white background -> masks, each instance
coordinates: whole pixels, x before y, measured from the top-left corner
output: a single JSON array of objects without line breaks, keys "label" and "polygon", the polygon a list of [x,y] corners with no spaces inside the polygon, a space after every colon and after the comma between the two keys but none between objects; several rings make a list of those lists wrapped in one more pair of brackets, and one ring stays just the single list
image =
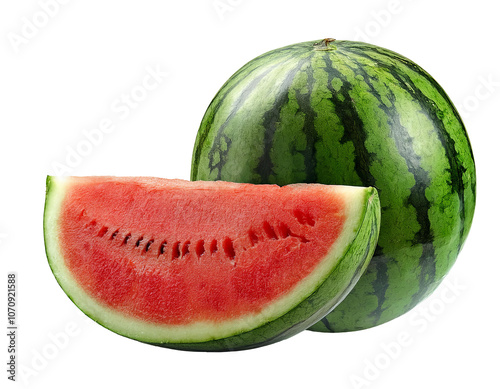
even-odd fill
[{"label": "white background", "polygon": [[[500,80],[498,12],[491,8],[493,1],[380,0],[360,1],[221,0],[173,1],[22,0],[0,3],[0,132],[1,191],[0,198],[1,311],[5,313],[8,271],[18,273],[18,381],[15,385],[39,388],[137,387],[300,388],[305,387],[340,388],[450,388],[493,387],[498,380],[498,276],[500,269],[498,241],[498,167]],[[48,267],[43,247],[42,222],[46,174],[57,174],[65,164],[70,175],[146,175],[189,179],[191,153],[198,126],[209,102],[226,79],[241,66],[259,54],[284,45],[327,37],[367,41],[396,51],[418,62],[438,80],[458,107],[468,129],[478,168],[478,193],[475,219],[469,238],[446,282],[416,310],[387,324],[363,332],[340,334],[303,333],[283,342],[255,350],[227,353],[192,353],[154,347],[117,336],[84,317],[60,289]],[[86,133],[91,133],[103,120],[112,122],[114,128],[85,150]],[[4,335],[0,352],[0,387],[6,385],[7,342]],[[145,75],[155,70],[158,79],[145,94],[139,94]],[[133,93],[137,98],[127,112],[123,96]],[[84,156],[69,158],[79,147]],[[8,330],[4,315],[1,333]]]}]

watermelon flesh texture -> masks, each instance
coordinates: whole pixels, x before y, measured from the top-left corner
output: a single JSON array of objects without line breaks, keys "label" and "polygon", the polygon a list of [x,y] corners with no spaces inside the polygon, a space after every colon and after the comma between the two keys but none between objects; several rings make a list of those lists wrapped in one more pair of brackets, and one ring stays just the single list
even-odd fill
[{"label": "watermelon flesh texture", "polygon": [[116,333],[144,342],[180,349],[218,351],[251,348],[281,340],[309,327],[341,301],[365,269],[375,248],[379,227],[379,205],[376,191],[372,188],[298,184],[288,186],[239,184],[223,182],[195,182],[139,177],[48,177],[44,224],[46,250],[51,268],[61,287],[77,306],[90,317]]}]

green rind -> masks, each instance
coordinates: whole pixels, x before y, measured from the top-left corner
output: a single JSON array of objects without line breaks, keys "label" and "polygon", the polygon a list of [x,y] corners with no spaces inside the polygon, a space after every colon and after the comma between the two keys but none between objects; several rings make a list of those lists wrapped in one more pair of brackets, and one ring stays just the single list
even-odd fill
[{"label": "green rind", "polygon": [[[366,273],[351,293],[328,318],[330,330],[345,331],[369,328],[397,317],[411,309],[435,289],[452,266],[469,232],[474,211],[476,182],[474,158],[465,128],[456,109],[444,91],[430,75],[410,60],[394,52],[361,42],[334,41],[327,50],[315,50],[313,41],[292,45],[263,55],[251,61],[231,77],[217,94],[202,121],[193,152],[191,180],[222,180],[240,182],[287,184],[297,182],[317,182],[325,184],[375,186],[379,191],[382,208],[382,224],[377,250]],[[255,75],[266,74],[255,83]]]},{"label": "green rind", "polygon": [[62,194],[60,189],[56,188],[51,177],[48,177],[44,217],[44,235],[46,252],[50,268],[61,287],[71,300],[90,318],[105,327],[123,336],[147,343],[170,348],[197,351],[219,351],[240,350],[258,347],[285,339],[307,328],[333,309],[346,295],[352,288],[366,268],[370,260],[376,245],[380,223],[380,207],[377,191],[373,188],[366,188],[363,193],[363,205],[358,215],[359,219],[354,221],[359,228],[350,244],[345,247],[342,254],[315,289],[307,296],[279,317],[271,318],[269,322],[260,325],[252,330],[217,339],[213,339],[201,342],[185,341],[179,343],[173,342],[161,342],[147,341],[151,336],[146,333],[140,336],[132,336],[128,333],[117,331],[112,322],[106,318],[96,316],[94,310],[90,309],[86,302],[82,304],[81,297],[75,298],[74,290],[80,288],[74,283],[68,286],[67,275],[65,277],[60,259],[58,244],[54,228],[57,224],[59,213],[58,207]]}]

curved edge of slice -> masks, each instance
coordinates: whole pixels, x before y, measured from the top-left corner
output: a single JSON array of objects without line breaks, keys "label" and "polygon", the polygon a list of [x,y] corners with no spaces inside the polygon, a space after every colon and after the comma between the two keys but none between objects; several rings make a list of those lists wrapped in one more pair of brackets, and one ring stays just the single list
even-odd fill
[{"label": "curved edge of slice", "polygon": [[[45,249],[50,267],[60,286],[77,307],[93,320],[114,332],[123,336],[147,343],[170,348],[199,351],[222,351],[248,349],[270,344],[290,337],[311,326],[325,316],[344,299],[366,269],[375,249],[380,225],[380,205],[376,188],[335,187],[337,191],[345,191],[349,202],[349,217],[341,234],[316,270],[302,281],[293,292],[278,301],[277,305],[264,310],[259,315],[259,321],[246,326],[245,319],[238,319],[239,325],[222,334],[216,331],[211,335],[195,336],[187,330],[186,338],[182,338],[183,328],[179,331],[171,328],[143,322],[112,312],[95,301],[81,288],[64,266],[64,261],[58,241],[58,220],[66,186],[71,180],[48,176],[47,181],[46,201],[44,212],[44,227]],[[204,323],[200,326],[195,323],[193,330],[195,334],[201,327],[204,332],[212,327]],[[221,324],[215,324],[211,326],[215,329]]]},{"label": "curved edge of slice", "polygon": [[351,239],[340,256],[332,249],[329,255],[337,258],[335,264],[329,271],[316,289],[302,301],[279,318],[251,331],[224,339],[220,339],[202,343],[180,344],[157,344],[155,345],[184,350],[209,351],[225,351],[250,349],[267,345],[289,338],[314,325],[338,306],[354,287],[367,268],[375,250],[379,236],[381,212],[379,198],[376,189],[370,187],[365,189],[364,197],[361,203],[362,207],[360,211],[358,228],[351,225],[352,234]]}]

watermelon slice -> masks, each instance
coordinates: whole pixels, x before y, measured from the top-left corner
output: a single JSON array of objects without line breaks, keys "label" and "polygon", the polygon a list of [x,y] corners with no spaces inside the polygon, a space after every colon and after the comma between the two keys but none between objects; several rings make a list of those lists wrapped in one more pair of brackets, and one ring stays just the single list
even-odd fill
[{"label": "watermelon slice", "polygon": [[224,182],[195,182],[145,177],[48,177],[44,221],[46,253],[54,276],[70,299],[88,316],[105,327],[121,335],[144,342],[179,349],[216,351],[253,348],[287,338],[310,326],[324,316],[345,297],[365,269],[373,253],[378,235],[380,207],[376,190],[371,188],[309,184],[296,184],[287,186],[240,184]]}]

